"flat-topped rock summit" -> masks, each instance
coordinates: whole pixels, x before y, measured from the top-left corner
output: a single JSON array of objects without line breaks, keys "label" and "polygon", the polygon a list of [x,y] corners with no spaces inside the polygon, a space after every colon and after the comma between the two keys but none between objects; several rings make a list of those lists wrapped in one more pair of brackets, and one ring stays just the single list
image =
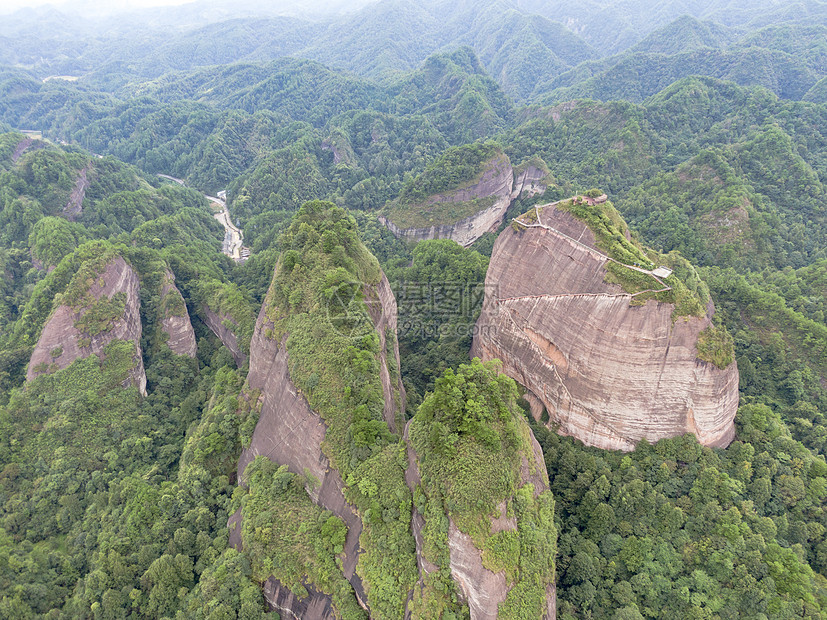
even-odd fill
[{"label": "flat-topped rock summit", "polygon": [[513,201],[522,196],[531,196],[545,192],[549,170],[541,160],[535,157],[515,168],[506,154],[498,147],[489,142],[450,149],[441,158],[404,188],[399,198],[388,205],[380,220],[398,238],[408,241],[447,238],[467,247],[487,232],[496,231]]},{"label": "flat-topped rock summit", "polygon": [[677,255],[660,256],[632,241],[624,222],[608,202],[583,197],[531,209],[503,232],[495,244],[486,281],[486,295],[471,353],[483,359],[502,359],[504,372],[528,388],[537,418],[546,407],[549,424],[559,425],[559,431],[598,448],[630,450],[641,438],[651,441],[692,432],[704,446],[727,446],[734,437],[734,418],[738,405],[738,370],[733,360],[731,337],[711,322],[714,309],[706,288],[690,264]]}]

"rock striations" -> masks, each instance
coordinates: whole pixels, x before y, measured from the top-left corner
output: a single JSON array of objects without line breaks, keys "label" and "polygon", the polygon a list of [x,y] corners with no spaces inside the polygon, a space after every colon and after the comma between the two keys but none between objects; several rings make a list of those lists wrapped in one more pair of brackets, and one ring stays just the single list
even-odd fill
[{"label": "rock striations", "polygon": [[175,284],[175,278],[172,272],[167,268],[164,275],[161,293],[162,313],[161,328],[168,337],[167,344],[172,351],[178,355],[183,355],[194,358],[196,354],[196,338],[185,303],[181,294]]},{"label": "rock striations", "polygon": [[[506,608],[513,613],[527,588],[538,618],[554,618],[554,562],[556,543],[553,505],[542,455],[517,407],[515,383],[477,361],[465,385],[494,390],[473,412],[484,426],[493,419],[497,435],[484,434],[485,447],[470,435],[459,439],[460,458],[439,461],[445,451],[429,443],[431,418],[420,410],[421,425],[404,425],[405,398],[396,339],[397,306],[390,285],[375,259],[358,239],[355,221],[331,203],[315,202],[304,205],[280,240],[282,251],[250,341],[249,374],[240,400],[259,414],[236,467],[241,507],[229,518],[230,545],[246,550],[270,608],[284,616],[319,620],[337,617],[428,619],[454,613],[474,619],[495,618]],[[289,531],[314,531],[320,521],[341,533],[335,546],[335,562],[320,572],[322,557],[311,553],[298,542],[269,544],[289,538],[283,531],[285,519],[296,519]],[[482,502],[478,493],[445,489],[449,514],[442,512],[436,480],[462,478],[470,471],[472,485],[481,481]],[[288,487],[280,482],[265,496],[260,492],[264,471],[267,480],[292,480],[294,496],[287,504],[278,492]],[[535,552],[521,556],[522,533],[539,529]],[[457,467],[457,476],[436,476],[434,467]],[[445,537],[435,557],[434,538]],[[300,572],[287,568],[295,562],[305,567]],[[430,508],[421,508],[416,498],[425,499]]]},{"label": "rock striations", "polygon": [[[425,218],[438,222],[428,226],[409,226],[398,223],[399,219],[393,211],[378,219],[398,238],[412,242],[431,239],[452,239],[466,248],[487,232],[497,231],[511,204],[522,195],[531,196],[543,193],[546,189],[545,182],[548,172],[542,162],[533,163],[514,169],[508,157],[502,152],[484,163],[481,172],[474,181],[451,190],[432,195],[415,205],[405,208],[410,211],[425,214]],[[469,203],[483,207],[463,217],[453,218],[449,215],[453,212],[466,213]]]},{"label": "rock striations", "polygon": [[70,303],[62,303],[53,312],[47,321],[35,346],[27,372],[27,380],[68,367],[73,361],[93,355],[103,356],[105,347],[114,340],[131,341],[135,345],[134,364],[128,379],[142,394],[146,395],[146,379],[140,346],[142,329],[140,316],[139,279],[133,268],[121,257],[116,255],[111,257],[103,264],[90,269],[87,275],[91,276],[83,282],[73,282],[79,291]]},{"label": "rock striations", "polygon": [[343,480],[338,470],[332,467],[322,448],[327,428],[321,417],[311,409],[306,399],[291,380],[288,367],[287,336],[278,341],[265,335],[274,325],[267,317],[265,301],[258,319],[251,343],[248,387],[260,393],[260,415],[249,446],[242,452],[237,469],[239,481],[243,479],[245,469],[256,456],[264,456],[276,463],[287,466],[291,472],[313,476],[319,483],[309,491],[314,502],[341,518],[347,527],[347,535],[343,552],[343,574],[353,587],[358,599],[364,606],[366,597],[356,570],[359,554],[359,539],[363,528],[356,510],[345,501]]},{"label": "rock striations", "polygon": [[404,422],[405,392],[401,376],[399,349],[397,338],[397,304],[387,276],[383,273],[377,285],[365,285],[364,295],[369,314],[380,340],[380,373],[385,404],[383,412],[384,418],[393,434],[400,432]]},{"label": "rock striations", "polygon": [[[355,222],[341,218],[337,227],[324,216],[344,217],[344,212],[326,203],[312,203],[322,212],[303,208],[299,215],[304,219],[303,238],[308,224],[335,232],[348,248],[354,271],[339,287],[332,285],[331,314],[312,299],[321,292],[315,287],[344,271],[331,271],[319,282],[312,277],[327,270],[331,255],[309,241],[288,251],[276,267],[274,277],[256,322],[250,345],[250,366],[245,393],[260,412],[248,446],[242,452],[236,473],[241,484],[247,484],[245,472],[256,457],[264,457],[309,480],[306,490],[312,502],[342,520],[347,534],[339,556],[342,575],[352,588],[352,595],[363,609],[370,609],[368,585],[362,583],[363,533],[366,525],[342,478],[354,473],[342,468],[354,461],[335,460],[355,431],[346,417],[368,413],[364,406],[353,405],[356,411],[340,408],[349,398],[357,399],[356,390],[370,388],[374,427],[383,426],[379,433],[390,434],[402,423],[405,399],[396,340],[396,303],[389,284],[376,262],[355,235]],[[266,584],[265,595],[272,608],[292,617],[332,618],[337,594],[311,582],[302,586],[310,595],[310,599],[293,597],[276,572]],[[364,346],[363,388],[347,382],[344,364]],[[247,544],[242,535],[246,514],[243,508],[230,519],[231,543],[237,547]],[[329,397],[314,401],[309,394],[316,385],[319,390],[332,389]],[[306,271],[291,263],[295,259],[313,268]],[[315,409],[310,402],[324,402],[327,408]],[[364,264],[366,270],[360,273],[355,264]],[[298,222],[290,230],[299,230]]]},{"label": "rock striations", "polygon": [[601,448],[631,450],[640,439],[652,441],[693,432],[704,446],[727,446],[734,437],[734,418],[738,404],[738,372],[734,361],[724,368],[698,358],[697,342],[702,331],[709,326],[714,309],[710,301],[701,316],[677,316],[675,305],[650,299],[643,303],[607,279],[608,260],[598,248],[593,230],[567,212],[550,204],[537,210],[545,227],[507,228],[496,241],[486,279],[486,296],[471,354],[487,360],[497,358],[504,363],[504,372],[526,387],[548,411],[549,423],[559,425],[559,431]]}]

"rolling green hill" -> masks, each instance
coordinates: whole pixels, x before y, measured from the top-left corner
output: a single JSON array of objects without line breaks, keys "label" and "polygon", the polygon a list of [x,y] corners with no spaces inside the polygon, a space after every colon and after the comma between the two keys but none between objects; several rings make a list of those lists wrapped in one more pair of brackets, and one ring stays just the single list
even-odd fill
[{"label": "rolling green hill", "polygon": [[734,39],[733,33],[723,26],[714,22],[702,22],[688,15],[684,15],[667,25],[653,32],[629,49],[627,53],[653,53],[671,55],[706,48],[715,49],[725,47]]}]

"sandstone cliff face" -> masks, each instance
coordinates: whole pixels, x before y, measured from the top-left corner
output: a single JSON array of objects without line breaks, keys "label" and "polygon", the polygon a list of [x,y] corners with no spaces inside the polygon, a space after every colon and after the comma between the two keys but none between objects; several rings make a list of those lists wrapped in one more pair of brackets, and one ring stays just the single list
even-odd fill
[{"label": "sandstone cliff face", "polygon": [[309,596],[304,599],[300,599],[291,591],[271,576],[265,583],[263,589],[264,597],[269,609],[278,612],[284,619],[318,620],[335,620],[336,616],[334,611],[331,597],[318,591],[309,584],[304,584]]},{"label": "sandstone cliff face", "polygon": [[402,383],[398,342],[396,338],[397,328],[397,304],[387,278],[383,272],[379,284],[365,286],[365,300],[369,313],[380,339],[380,374],[385,405],[383,415],[392,433],[398,433],[404,421],[404,414],[406,401],[405,390]]},{"label": "sandstone cliff face", "polygon": [[470,245],[485,233],[497,229],[501,223],[512,201],[512,191],[514,187],[514,177],[510,162],[506,155],[500,155],[489,163],[478,182],[467,187],[431,196],[425,201],[425,205],[456,203],[482,198],[494,197],[493,205],[464,219],[448,225],[438,225],[425,228],[401,228],[385,217],[380,217],[380,221],[398,238],[408,241],[417,241],[431,239],[449,238],[466,247]]},{"label": "sandstone cliff face", "polygon": [[224,321],[234,322],[231,316],[221,313],[217,313],[205,305],[204,310],[204,322],[230,351],[237,366],[242,367],[247,360],[247,356],[242,350],[235,334],[224,323]]},{"label": "sandstone cliff face", "polygon": [[696,345],[699,333],[710,324],[712,307],[703,318],[681,317],[672,322],[673,305],[650,300],[643,305],[630,306],[631,298],[619,286],[605,283],[606,259],[588,249],[596,247],[593,232],[570,215],[549,206],[541,211],[543,222],[581,242],[577,243],[539,227],[517,232],[508,227],[495,244],[486,281],[486,295],[471,353],[485,360],[497,358],[503,361],[503,371],[530,390],[549,412],[550,422],[560,424],[559,431],[601,448],[631,450],[641,438],[653,441],[689,432],[694,433],[703,445],[726,446],[734,439],[734,418],[738,404],[738,371],[734,362],[724,370],[697,358]]},{"label": "sandstone cliff face", "polygon": [[[471,620],[497,620],[499,607],[515,584],[508,581],[504,571],[494,573],[483,565],[482,552],[475,544],[472,538],[457,527],[453,519],[449,517],[448,543],[450,560],[449,565],[452,577],[463,602],[468,603]],[[529,432],[532,450],[531,462],[523,455],[520,471],[520,487],[528,483],[534,484],[534,497],[549,490],[549,481],[542,450],[533,435]],[[424,576],[439,570],[438,566],[424,558],[422,530],[425,524],[425,517],[414,506],[412,518],[412,528],[414,532],[417,552],[417,562],[420,573],[418,588],[422,588]],[[406,471],[406,481],[412,492],[421,482],[419,458],[410,440],[409,432],[410,422],[405,427],[404,437],[408,452],[408,467]],[[491,533],[509,530],[516,531],[518,527],[517,518],[507,516],[506,507],[503,502],[499,507],[500,515],[491,521]],[[544,620],[554,620],[556,616],[556,589],[553,583],[548,585],[546,593]]]},{"label": "sandstone cliff face", "polygon": [[546,186],[542,184],[543,179],[549,174],[535,165],[529,165],[521,172],[517,174],[515,170],[515,179],[513,188],[510,199],[513,201],[522,196],[528,198],[545,192]]},{"label": "sandstone cliff face", "polygon": [[163,331],[169,336],[167,344],[172,351],[178,355],[185,355],[194,359],[197,350],[195,335],[183,297],[175,284],[175,276],[170,270],[166,270],[162,286],[161,295],[163,314],[161,325]]},{"label": "sandstone cliff face", "polygon": [[[298,474],[310,473],[320,482],[310,493],[314,502],[333,513],[344,521],[348,529],[344,551],[343,574],[353,586],[359,601],[366,606],[366,598],[361,581],[355,571],[359,553],[359,540],[362,529],[361,519],[344,498],[344,484],[338,470],[332,468],[321,447],[327,427],[321,417],[311,409],[306,399],[297,389],[289,376],[286,337],[280,342],[268,338],[265,333],[273,328],[273,324],[266,316],[266,301],[258,317],[250,348],[250,370],[247,383],[252,390],[260,390],[261,406],[260,415],[249,446],[243,451],[238,464],[238,478],[243,481],[243,473],[249,463],[257,456],[262,455]],[[240,531],[240,523],[234,529]]]},{"label": "sandstone cliff face", "polygon": [[17,144],[11,156],[11,162],[16,163],[21,156],[29,149],[37,149],[46,148],[47,144],[39,140],[35,140],[29,137],[26,137]]},{"label": "sandstone cliff face", "polygon": [[140,318],[139,282],[137,274],[122,257],[116,257],[109,261],[89,289],[92,300],[99,300],[121,294],[125,295],[124,313],[113,321],[110,328],[95,334],[83,334],[76,325],[89,310],[89,306],[76,310],[66,305],[59,306],[49,318],[34,349],[27,372],[27,380],[68,367],[73,361],[93,355],[103,356],[106,345],[115,340],[133,341],[135,345],[135,364],[130,374],[129,381],[136,386],[142,394],[146,396],[146,379],[140,346],[142,328]]},{"label": "sandstone cliff face", "polygon": [[64,215],[70,220],[75,221],[82,215],[82,204],[85,197],[85,193],[89,185],[87,176],[92,166],[90,162],[80,171],[76,180],[75,185],[71,193],[66,205],[63,210]]}]

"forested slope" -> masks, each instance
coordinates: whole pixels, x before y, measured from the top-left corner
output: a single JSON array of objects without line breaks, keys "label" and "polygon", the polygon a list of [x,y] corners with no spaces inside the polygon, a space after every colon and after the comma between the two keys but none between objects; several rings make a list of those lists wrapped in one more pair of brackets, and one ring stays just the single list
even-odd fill
[{"label": "forested slope", "polygon": [[[308,22],[291,18],[217,23],[113,48],[113,39],[67,21],[54,29],[81,33],[38,61],[45,43],[18,20],[8,26],[34,38],[3,50],[4,62],[25,64],[0,71],[0,170],[0,617],[257,617],[267,610],[271,576],[297,598],[329,596],[341,616],[397,617],[406,608],[428,618],[472,614],[445,540],[466,536],[483,555],[481,567],[506,581],[495,609],[503,617],[538,618],[555,572],[557,618],[822,618],[827,608],[827,427],[825,298],[827,138],[823,83],[823,4],[814,0],[790,6],[736,2],[719,9],[665,2],[654,15],[643,3],[598,2],[576,7],[526,1],[487,4],[473,15],[474,3],[383,4],[360,14]],[[455,186],[479,173],[480,154],[503,154],[519,173],[531,165],[544,173],[545,196],[516,196],[501,228],[533,206],[602,187],[626,222],[633,243],[680,254],[699,267],[716,307],[715,323],[730,332],[741,380],[735,439],[726,449],[702,448],[692,434],[639,445],[627,454],[588,448],[533,421],[518,387],[468,358],[494,239],[494,229],[467,249],[445,239],[406,245],[379,223],[378,214]],[[314,498],[313,478],[259,457],[240,480],[237,465],[257,429],[260,395],[250,382],[257,314],[266,301],[272,338],[284,335],[296,391],[324,420],[332,440],[325,448],[363,525],[361,560],[348,576],[339,562],[349,529]],[[127,308],[115,293],[104,304],[88,297],[112,259],[135,273],[140,334],[58,368],[64,352],[40,347],[50,361],[26,384],[27,368],[46,325],[62,306],[77,312],[78,341],[110,332]],[[395,430],[384,416],[381,361],[394,334],[359,332],[350,349],[328,321],[329,301],[351,286],[359,318],[372,317],[357,285],[376,284],[380,266],[396,298],[400,368]],[[253,254],[241,265],[220,254],[221,231],[202,196],[222,190]],[[528,455],[529,423],[542,449],[550,483],[526,481],[515,455]],[[195,356],[174,354],[166,325],[187,315],[192,328]],[[419,555],[440,568],[434,577],[418,565],[413,508],[428,524]],[[241,508],[243,546],[231,549],[228,520]],[[137,349],[146,374],[146,397],[129,379]],[[422,467],[420,484],[405,484],[412,451]],[[75,70],[85,75],[76,82],[42,78]],[[159,180],[158,172],[185,179],[192,190]],[[517,527],[499,533],[485,527],[501,518]],[[41,130],[46,140],[32,139],[9,128]],[[315,543],[286,526],[300,521]]]}]

